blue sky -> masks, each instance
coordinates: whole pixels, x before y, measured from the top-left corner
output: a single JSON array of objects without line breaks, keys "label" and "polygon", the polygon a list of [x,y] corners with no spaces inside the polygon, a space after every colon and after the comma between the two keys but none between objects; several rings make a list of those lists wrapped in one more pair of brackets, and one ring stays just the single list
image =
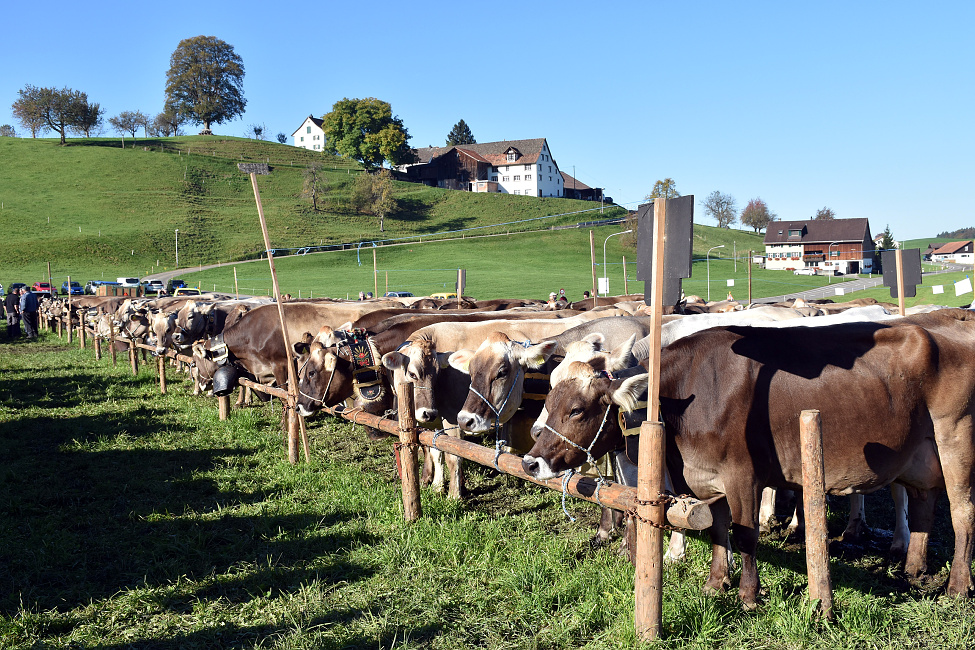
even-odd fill
[{"label": "blue sky", "polygon": [[243,136],[249,124],[264,124],[271,134],[292,133],[309,113],[321,117],[341,97],[376,97],[389,102],[408,128],[413,146],[442,145],[451,127],[463,117],[479,142],[546,137],[560,168],[634,209],[658,179],[673,177],[680,192],[697,196],[696,222],[712,225],[699,202],[714,189],[736,197],[739,207],[760,196],[781,219],[806,219],[826,205],[841,218],[867,217],[874,235],[889,225],[896,239],[919,238],[975,224],[968,192],[975,176],[972,127],[975,2],[584,2],[468,3],[446,2],[269,2],[132,4],[128,2],[69,3],[53,0],[42,9],[17,2],[4,9],[5,35],[0,41],[0,123],[16,124],[9,108],[24,85],[68,87],[84,91],[111,116],[124,110],[161,111],[169,57],[182,38],[213,35],[233,45],[245,64],[246,113],[240,120],[215,126],[215,133]]}]

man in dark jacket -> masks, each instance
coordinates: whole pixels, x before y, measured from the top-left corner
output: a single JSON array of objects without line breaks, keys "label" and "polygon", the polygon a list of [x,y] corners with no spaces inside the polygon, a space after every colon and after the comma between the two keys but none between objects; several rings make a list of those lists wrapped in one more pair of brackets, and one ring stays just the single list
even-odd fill
[{"label": "man in dark jacket", "polygon": [[36,340],[38,335],[39,313],[38,315],[39,303],[37,297],[28,286],[22,290],[22,294],[20,300],[20,310],[24,325],[26,336],[28,340]]},{"label": "man in dark jacket", "polygon": [[6,297],[4,303],[7,321],[7,340],[12,341],[20,336],[19,295],[19,289],[12,289]]}]

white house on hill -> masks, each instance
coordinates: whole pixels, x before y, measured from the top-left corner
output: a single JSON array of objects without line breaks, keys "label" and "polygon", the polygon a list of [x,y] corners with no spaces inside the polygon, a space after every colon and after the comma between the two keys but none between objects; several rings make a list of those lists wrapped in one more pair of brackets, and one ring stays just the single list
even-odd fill
[{"label": "white house on hill", "polygon": [[325,143],[325,136],[322,128],[323,120],[309,115],[298,129],[292,134],[294,146],[317,151],[322,151]]}]

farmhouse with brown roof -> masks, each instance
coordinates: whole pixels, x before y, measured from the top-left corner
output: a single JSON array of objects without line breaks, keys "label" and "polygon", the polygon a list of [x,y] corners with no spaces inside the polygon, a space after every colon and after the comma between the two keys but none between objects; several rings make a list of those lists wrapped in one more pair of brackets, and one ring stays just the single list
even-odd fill
[{"label": "farmhouse with brown roof", "polygon": [[827,272],[836,271],[843,274],[872,272],[874,266],[875,248],[870,232],[868,220],[864,218],[848,219],[793,221],[774,221],[768,224],[764,241],[766,248],[766,269],[795,270],[805,268],[819,269]]},{"label": "farmhouse with brown roof", "polygon": [[398,167],[404,180],[426,184],[431,186],[476,192],[495,192],[538,197],[561,197],[572,196],[598,201],[602,195],[601,188],[592,188],[572,178],[576,190],[572,191],[553,157],[545,138],[532,139],[470,144],[445,147],[429,147],[416,149],[416,162]]},{"label": "farmhouse with brown roof", "polygon": [[931,257],[932,261],[938,263],[943,263],[948,262],[971,265],[975,260],[975,255],[973,255],[973,240],[966,240],[968,241],[952,242],[946,243],[932,252]]}]

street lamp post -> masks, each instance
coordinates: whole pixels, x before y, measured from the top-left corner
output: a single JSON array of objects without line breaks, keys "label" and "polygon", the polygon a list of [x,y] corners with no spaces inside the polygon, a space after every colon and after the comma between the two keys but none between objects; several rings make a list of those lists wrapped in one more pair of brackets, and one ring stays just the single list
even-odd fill
[{"label": "street lamp post", "polygon": [[706,255],[707,277],[707,299],[710,303],[710,282],[709,259],[709,255],[712,250],[719,248],[723,248],[725,245],[719,245],[711,248],[707,251]]},{"label": "street lamp post", "polygon": [[632,232],[632,228],[624,231],[613,233],[606,237],[604,241],[603,270],[603,275],[605,286],[605,295],[609,296],[609,288],[608,275],[606,261],[606,244],[609,238],[613,236],[626,234]]},{"label": "street lamp post", "polygon": [[177,270],[179,265],[178,252],[178,236],[179,230],[175,229],[175,263]]}]

